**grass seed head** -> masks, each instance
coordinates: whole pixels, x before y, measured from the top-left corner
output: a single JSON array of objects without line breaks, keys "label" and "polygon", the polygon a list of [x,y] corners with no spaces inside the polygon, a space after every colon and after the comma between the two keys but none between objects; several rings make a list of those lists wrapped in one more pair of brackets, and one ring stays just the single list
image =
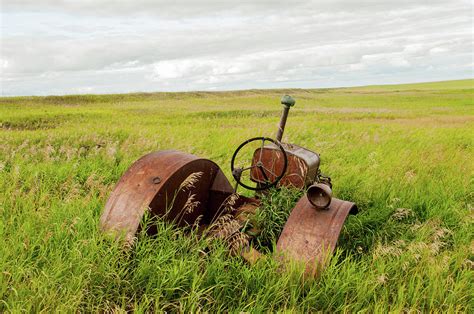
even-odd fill
[{"label": "grass seed head", "polygon": [[195,187],[195,185],[203,174],[203,172],[194,172],[196,173],[191,173],[180,185],[179,190],[183,190],[187,189],[188,190]]}]

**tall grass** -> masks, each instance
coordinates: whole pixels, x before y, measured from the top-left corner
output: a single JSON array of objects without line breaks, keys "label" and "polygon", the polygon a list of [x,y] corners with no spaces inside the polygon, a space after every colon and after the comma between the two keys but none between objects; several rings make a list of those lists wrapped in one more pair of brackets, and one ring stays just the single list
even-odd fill
[{"label": "tall grass", "polygon": [[[282,90],[206,93],[186,93],[0,98],[0,245],[0,312],[37,311],[192,311],[324,311],[407,312],[412,311],[473,312],[473,229],[474,165],[472,161],[474,134],[473,80],[432,84],[321,90]],[[297,99],[297,105],[291,110],[284,139],[321,153],[323,172],[332,175],[335,196],[356,202],[361,212],[349,218],[343,230],[335,256],[320,279],[303,281],[299,270],[283,273],[271,256],[250,267],[239,257],[230,256],[221,243],[189,235],[160,220],[154,221],[159,232],[154,238],[140,234],[133,248],[125,250],[99,232],[98,220],[106,200],[115,183],[134,160],[152,150],[177,149],[215,160],[230,178],[229,164],[232,152],[244,139],[258,135],[273,136],[280,112],[279,97],[288,91]],[[267,233],[262,239],[268,247],[284,221],[284,209],[291,205],[293,195],[271,193],[259,217]]]}]

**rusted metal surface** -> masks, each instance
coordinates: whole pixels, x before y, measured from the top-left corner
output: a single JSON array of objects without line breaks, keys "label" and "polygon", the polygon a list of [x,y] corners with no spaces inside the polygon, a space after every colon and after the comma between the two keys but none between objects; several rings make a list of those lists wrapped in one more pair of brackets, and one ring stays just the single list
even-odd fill
[{"label": "rusted metal surface", "polygon": [[324,264],[332,253],[335,247],[343,225],[349,213],[357,213],[357,208],[354,203],[333,198],[330,207],[325,210],[318,210],[313,207],[306,196],[303,196],[296,205],[292,211],[277,243],[277,251],[281,254],[284,259],[288,259],[304,263],[307,275],[315,275]]},{"label": "rusted metal surface", "polygon": [[292,97],[288,95],[284,95],[281,99],[281,103],[283,106],[283,110],[281,118],[279,123],[279,127],[277,132],[276,139],[279,143],[282,139],[286,123],[290,108],[295,105],[295,101]]},{"label": "rusted metal surface", "polygon": [[[149,207],[152,214],[159,215],[180,225],[190,224],[194,223],[197,217],[202,216],[207,219],[211,212],[217,212],[216,204],[209,203],[209,196],[212,192],[220,195],[224,198],[233,193],[232,187],[216,164],[210,160],[199,158],[193,155],[175,151],[160,151],[148,154],[141,158],[132,165],[121,178],[108,199],[100,221],[101,230],[124,236],[126,241],[131,241],[139,227],[140,222],[145,212]],[[187,201],[192,200],[192,205]]]},{"label": "rusted metal surface", "polygon": [[[288,158],[288,164],[286,173],[280,181],[279,180],[278,186],[290,186],[298,188],[304,188],[315,181],[319,167],[320,161],[318,154],[296,145],[284,143],[282,143]],[[269,181],[274,181],[275,177],[275,174],[280,174],[282,170],[284,160],[281,151],[272,145],[267,145],[262,149],[261,160],[265,169],[265,173],[269,179]],[[254,168],[251,171],[251,176],[253,181],[263,183],[265,179],[261,172]],[[254,153],[252,163],[254,165],[260,157],[260,153],[261,149],[259,148]]]},{"label": "rusted metal surface", "polygon": [[286,106],[284,106],[284,107],[279,125],[278,131],[277,132],[276,139],[277,141],[281,141],[282,139],[286,123],[289,112],[290,107]]},{"label": "rusted metal surface", "polygon": [[311,185],[307,190],[306,194],[309,201],[316,209],[325,209],[330,205],[332,198],[332,191],[328,184],[320,183]]}]

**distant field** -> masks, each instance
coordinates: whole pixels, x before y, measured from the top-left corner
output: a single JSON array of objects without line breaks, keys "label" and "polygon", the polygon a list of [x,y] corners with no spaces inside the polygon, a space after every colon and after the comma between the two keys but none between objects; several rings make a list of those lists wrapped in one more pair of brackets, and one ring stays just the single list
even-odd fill
[{"label": "distant field", "polygon": [[[229,92],[147,93],[135,94],[0,98],[0,308],[0,312],[13,311],[140,311],[161,310],[170,312],[221,311],[336,311],[399,312],[404,311],[473,312],[474,270],[474,80],[332,89],[257,90]],[[256,136],[274,136],[281,111],[279,99],[286,92],[298,101],[290,113],[284,140],[304,146],[321,154],[323,171],[333,177],[335,197],[356,201],[361,212],[349,218],[342,234],[337,253],[320,279],[303,283],[297,273],[279,274],[277,264],[270,258],[252,267],[239,258],[228,256],[224,248],[218,246],[204,257],[201,251],[204,241],[185,237],[182,232],[162,223],[156,240],[141,235],[134,249],[126,251],[102,237],[98,229],[99,216],[112,187],[134,160],[153,150],[177,149],[215,160],[230,177],[229,163],[233,150],[245,139]],[[292,202],[284,196],[274,196],[279,207],[291,207]]]}]

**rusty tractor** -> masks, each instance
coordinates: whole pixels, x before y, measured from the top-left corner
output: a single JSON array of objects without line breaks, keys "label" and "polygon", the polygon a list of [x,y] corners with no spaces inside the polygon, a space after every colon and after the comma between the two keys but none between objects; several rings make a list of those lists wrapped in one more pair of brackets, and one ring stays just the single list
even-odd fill
[{"label": "rusty tractor", "polygon": [[[315,275],[322,269],[335,247],[345,220],[349,214],[356,214],[358,210],[354,203],[332,197],[332,183],[330,177],[323,175],[320,169],[320,159],[319,154],[297,145],[281,142],[289,111],[296,101],[286,94],[281,100],[283,110],[276,138],[257,137],[246,140],[235,151],[231,160],[231,172],[235,182],[233,186],[218,165],[213,161],[175,150],[168,150],[149,153],[133,163],[117,183],[106,204],[100,220],[101,229],[105,232],[120,236],[128,243],[133,242],[143,216],[146,211],[174,223],[179,226],[199,225],[199,229],[208,230],[205,234],[230,240],[230,249],[236,254],[240,254],[251,263],[262,256],[249,243],[250,236],[243,233],[242,228],[251,218],[260,203],[261,195],[270,188],[289,187],[306,190],[291,212],[276,243],[277,256],[280,260],[304,263],[306,274]],[[255,192],[255,196],[247,197],[237,193],[238,186]]]}]

